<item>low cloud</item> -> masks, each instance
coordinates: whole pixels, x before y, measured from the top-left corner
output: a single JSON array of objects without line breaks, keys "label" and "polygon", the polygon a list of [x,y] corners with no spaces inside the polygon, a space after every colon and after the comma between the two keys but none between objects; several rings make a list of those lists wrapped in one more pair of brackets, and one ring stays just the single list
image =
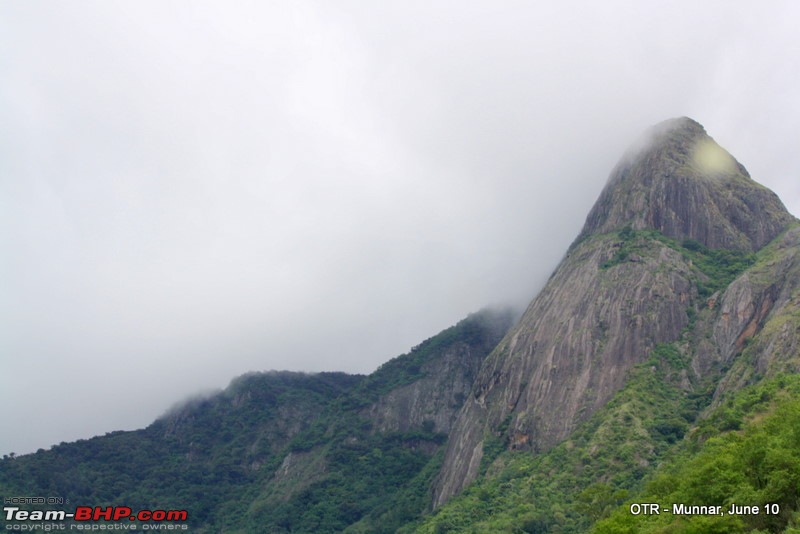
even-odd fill
[{"label": "low cloud", "polygon": [[545,281],[580,228],[616,160],[647,127],[669,117],[693,116],[762,183],[775,190],[794,214],[800,213],[795,140],[800,52],[792,23],[800,14],[793,1],[754,8],[748,4],[681,3],[657,8],[624,2],[549,6],[528,3],[414,2],[393,5],[301,2],[260,4],[87,2],[69,6],[27,2],[3,5],[0,32],[7,44],[0,53],[0,243],[4,252],[0,306],[0,400],[4,405],[0,451],[22,453],[106,431],[143,427],[178,400],[200,390],[222,387],[242,372],[269,369],[366,372],[485,305],[510,301],[523,306]]}]

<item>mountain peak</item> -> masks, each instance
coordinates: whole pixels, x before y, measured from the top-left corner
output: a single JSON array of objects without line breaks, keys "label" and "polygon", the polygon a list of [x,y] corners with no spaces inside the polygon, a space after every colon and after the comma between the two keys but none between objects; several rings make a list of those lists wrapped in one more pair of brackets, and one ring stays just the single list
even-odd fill
[{"label": "mountain peak", "polygon": [[[607,403],[625,385],[630,371],[656,355],[656,348],[688,340],[689,330],[702,309],[713,315],[705,297],[717,274],[700,273],[683,249],[642,234],[628,240],[636,255],[622,250],[625,240],[617,231],[653,229],[680,242],[691,239],[711,248],[753,252],[768,243],[794,221],[775,194],[752,180],[745,169],[707,134],[700,124],[686,117],[657,124],[620,161],[587,219],[583,232],[518,322],[483,363],[468,401],[463,405],[450,434],[442,468],[434,486],[434,506],[440,506],[466,486],[491,459],[492,440],[500,436],[508,449],[544,452],[569,436],[581,423]],[[758,292],[748,286],[734,308],[719,319],[732,334],[723,340],[720,330],[713,330],[714,343],[719,343],[719,349],[698,349],[689,368],[696,374],[730,359],[746,329],[755,330],[765,315],[754,317],[743,310],[768,312],[775,297],[752,297]]]},{"label": "mountain peak", "polygon": [[579,239],[595,234],[608,233],[628,226],[634,229],[654,229],[676,239],[693,239],[709,247],[751,251],[757,250],[770,241],[793,219],[775,194],[751,179],[746,169],[708,135],[702,125],[687,116],[665,121],[654,126],[625,154],[613,171],[601,195],[589,214]]},{"label": "mountain peak", "polygon": [[665,120],[651,127],[651,131],[658,132],[701,135],[707,135],[705,129],[700,123],[689,117],[684,116]]}]

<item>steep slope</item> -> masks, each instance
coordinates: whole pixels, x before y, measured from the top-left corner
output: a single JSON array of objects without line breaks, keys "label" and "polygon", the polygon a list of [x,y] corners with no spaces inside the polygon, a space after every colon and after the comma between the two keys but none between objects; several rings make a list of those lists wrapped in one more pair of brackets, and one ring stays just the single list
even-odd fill
[{"label": "steep slope", "polygon": [[[419,379],[395,388],[379,397],[362,415],[372,421],[375,429],[381,432],[401,432],[428,427],[438,433],[449,434],[458,412],[468,394],[483,361],[510,328],[515,319],[514,315],[510,310],[500,311],[485,310],[471,316],[469,320],[459,324],[460,329],[457,334],[463,341],[450,345],[435,358],[428,358],[419,365]],[[399,359],[389,363],[361,386],[362,390],[370,388],[373,380],[379,378],[381,373],[392,373],[391,367],[403,361]],[[456,335],[456,327],[441,334],[439,343],[444,344],[449,336]],[[412,350],[411,356],[422,347]]]},{"label": "steep slope", "polygon": [[389,362],[367,377],[332,373],[309,374],[286,372],[250,373],[235,379],[223,392],[185,402],[143,430],[114,433],[0,461],[0,495],[62,495],[73,503],[93,505],[122,505],[137,509],[186,509],[194,532],[340,532],[352,524],[370,525],[372,533],[418,516],[429,503],[428,486],[437,469],[448,429],[483,360],[513,324],[513,312],[485,310],[472,315]]},{"label": "steep slope", "polygon": [[798,421],[800,402],[800,227],[794,226],[760,252],[757,263],[732,282],[721,295],[711,297],[692,335],[698,342],[692,367],[696,368],[712,354],[724,361],[722,378],[717,381],[712,401],[671,459],[659,468],[629,502],[698,503],[728,511],[733,503],[757,506],[760,514],[703,516],[633,518],[624,504],[614,511],[609,519],[599,522],[593,531],[613,533],[633,529],[637,532],[665,532],[667,525],[673,525],[670,532],[749,532],[759,528],[761,532],[796,532],[800,525],[800,435]]},{"label": "steep slope", "polygon": [[485,310],[472,315],[415,347],[408,353],[388,362],[330,405],[308,431],[300,434],[289,447],[279,469],[265,478],[260,490],[254,495],[246,513],[245,531],[262,530],[273,532],[393,532],[402,524],[415,518],[429,506],[429,487],[438,467],[447,434],[465,392],[469,389],[483,360],[511,326],[514,316],[513,312]]},{"label": "steep slope", "polygon": [[[644,361],[628,370],[623,388],[558,445],[538,455],[519,450],[502,450],[509,440],[497,431],[486,437],[480,477],[459,496],[455,497],[416,527],[415,532],[589,532],[597,522],[597,532],[748,532],[757,527],[769,532],[794,532],[799,525],[800,460],[796,418],[786,416],[800,404],[800,227],[796,223],[755,255],[708,250],[688,241],[689,249],[662,235],[659,239],[701,267],[707,279],[696,278],[702,290],[689,308],[690,322],[675,342],[657,345]],[[658,502],[669,508],[672,503],[690,503],[729,508],[732,503],[757,505],[762,516],[632,516],[629,504]],[[643,237],[660,234],[647,230],[633,233]]]},{"label": "steep slope", "polygon": [[700,345],[694,365],[699,368],[714,358],[727,362],[733,361],[717,388],[715,403],[719,403],[726,395],[758,381],[782,373],[800,373],[800,227],[794,226],[759,254],[759,262],[738,278],[717,298],[710,299],[708,303],[716,312],[710,329],[710,340]]},{"label": "steep slope", "polygon": [[[140,431],[114,433],[0,461],[0,495],[64,495],[73,503],[190,510],[190,524],[196,532],[569,532],[667,531],[745,531],[756,527],[776,532],[800,526],[800,460],[795,413],[800,399],[800,226],[772,193],[760,185],[693,120],[681,118],[658,125],[617,165],[581,232],[546,285],[517,322],[509,311],[484,311],[472,315],[385,364],[369,376],[274,372],[243,375],[221,393],[186,403]],[[623,503],[675,498],[707,505],[729,505],[732,497],[759,505],[777,502],[782,512],[771,518],[665,519],[636,523]]]},{"label": "steep slope", "polygon": [[[723,532],[727,534],[753,533],[796,533],[800,528],[797,497],[800,483],[800,376],[784,374],[738,391],[722,406],[717,407],[681,445],[674,455],[654,472],[640,490],[634,494],[615,501],[606,500],[597,510],[595,523],[590,531],[599,534],[616,534],[621,532],[660,533]],[[714,514],[686,514],[632,515],[630,511],[633,502],[664,503],[667,509],[698,504],[720,511]]]},{"label": "steep slope", "polygon": [[771,241],[792,219],[776,195],[751,179],[745,168],[711,138],[700,124],[686,117],[667,121],[656,126],[624,156],[612,173],[607,185],[589,214],[578,240],[591,235],[606,233],[628,226],[635,230],[653,229],[675,239],[693,239],[710,248],[755,251]]},{"label": "steep slope", "polygon": [[91,439],[57,445],[50,449],[0,462],[0,494],[5,495],[49,495],[66,497],[73,503],[123,505],[138,509],[158,507],[190,510],[191,525],[216,524],[224,514],[224,507],[240,500],[246,486],[259,478],[260,472],[275,467],[276,457],[297,434],[307,429],[326,406],[364,378],[340,373],[324,373],[313,375],[286,372],[251,373],[234,380],[227,389],[215,395],[189,401],[142,430],[111,433]]},{"label": "steep slope", "polygon": [[[660,124],[618,164],[574,244],[545,287],[512,330],[486,360],[451,432],[445,459],[434,489],[434,504],[439,507],[475,478],[484,459],[486,441],[499,437],[509,449],[547,450],[562,440],[621,389],[632,366],[645,360],[658,344],[677,341],[685,329],[692,327],[697,310],[707,305],[708,292],[728,283],[736,272],[753,260],[746,255],[771,241],[794,220],[773,193],[751,180],[744,168],[714,142],[696,122],[683,117]],[[736,305],[735,291],[724,301],[744,308],[735,318],[717,326],[718,339],[709,343],[695,355],[694,370],[699,373],[730,361],[756,314],[757,329],[766,312],[759,307],[764,300],[743,288]]]}]

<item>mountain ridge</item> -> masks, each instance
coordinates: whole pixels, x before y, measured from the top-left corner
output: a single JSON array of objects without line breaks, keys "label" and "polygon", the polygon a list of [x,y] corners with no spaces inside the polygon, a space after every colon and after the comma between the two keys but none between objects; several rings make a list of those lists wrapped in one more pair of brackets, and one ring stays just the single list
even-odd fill
[{"label": "mountain ridge", "polygon": [[[731,411],[752,386],[767,404],[781,376],[800,374],[800,225],[774,193],[763,187],[695,121],[684,117],[657,124],[618,162],[573,244],[546,284],[521,315],[507,310],[486,310],[473,314],[367,375],[277,372],[243,374],[222,392],[175,407],[144,430],[114,433],[0,461],[0,495],[64,495],[87,504],[187,508],[198,532],[548,532],[586,532],[642,488],[641,483],[670,453],[701,448],[708,433],[747,427],[750,410]],[[789,514],[769,524],[788,525],[797,503],[780,501]]]},{"label": "mountain ridge", "polygon": [[[699,251],[720,248],[731,251],[725,262],[736,262],[736,254],[750,253],[772,240],[794,220],[774,193],[753,181],[746,170],[708,136],[700,124],[685,117],[658,124],[615,167],[570,251],[515,326],[484,363],[470,397],[460,413],[450,437],[444,463],[434,489],[434,506],[440,506],[477,477],[487,439],[499,432],[509,447],[543,452],[559,442],[621,389],[632,366],[645,360],[657,344],[678,341],[702,302],[703,276],[697,272],[681,242]],[[731,357],[708,350],[705,359],[725,362]]]},{"label": "mountain ridge", "polygon": [[[111,433],[0,461],[0,496],[26,495],[60,495],[78,503],[124,505],[133,509],[164,508],[189,510],[190,527],[200,532],[254,532],[341,532],[352,524],[372,525],[370,532],[411,521],[426,508],[428,498],[426,488],[435,471],[446,434],[459,406],[455,402],[467,391],[482,360],[509,328],[518,313],[509,309],[489,308],[476,312],[388,362],[369,375],[275,371],[247,373],[235,379],[223,391],[188,400],[172,408],[144,429]],[[422,389],[429,393],[416,408],[397,402]],[[399,502],[392,507],[386,499],[391,496]],[[0,527],[7,525],[0,516]]]},{"label": "mountain ridge", "polygon": [[665,121],[653,127],[625,154],[612,172],[605,187],[587,216],[585,224],[578,237],[578,241],[589,235],[610,232],[628,226],[635,230],[653,229],[675,239],[693,239],[710,248],[724,248],[754,252],[771,241],[793,218],[773,192],[752,180],[745,167],[713,140],[699,123],[686,117]]}]

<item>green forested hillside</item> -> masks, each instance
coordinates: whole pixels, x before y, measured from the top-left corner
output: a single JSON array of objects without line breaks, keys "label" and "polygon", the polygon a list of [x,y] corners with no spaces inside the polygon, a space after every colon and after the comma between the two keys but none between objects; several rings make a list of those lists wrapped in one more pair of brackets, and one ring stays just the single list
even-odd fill
[{"label": "green forested hillside", "polygon": [[440,460],[439,450],[446,437],[427,421],[401,432],[377,432],[367,409],[389,392],[423,380],[444,359],[457,366],[468,356],[479,362],[493,348],[512,323],[510,311],[484,311],[471,316],[389,362],[369,376],[352,376],[341,373],[306,374],[285,372],[251,373],[236,379],[222,393],[185,402],[143,430],[112,433],[0,461],[0,497],[26,495],[64,496],[74,505],[107,506],[122,505],[137,509],[186,509],[195,532],[340,532],[352,524],[354,530],[389,532],[418,515],[429,505],[428,487]]},{"label": "green forested hillside", "polygon": [[[0,461],[0,496],[63,496],[73,506],[128,506],[135,509],[187,509],[192,530],[203,533],[476,533],[800,533],[800,226],[772,192],[761,186],[694,121],[682,117],[658,126],[646,143],[621,160],[567,255],[523,314],[486,310],[472,315],[364,376],[276,372],[244,374],[221,393],[185,402],[142,430],[114,433]],[[727,165],[710,169],[698,163],[698,153],[710,149]]]},{"label": "green forested hillside", "polygon": [[[606,534],[669,533],[800,532],[800,375],[782,375],[738,392],[693,426],[685,439],[680,439],[709,395],[682,395],[668,380],[675,361],[654,360],[636,370],[628,387],[571,439],[538,458],[524,453],[503,453],[485,478],[415,528],[417,532],[517,532],[540,533],[594,532]],[[673,515],[673,504],[719,506],[728,511],[733,503],[758,507],[759,515]],[[657,503],[662,511],[659,515],[631,514],[633,503]],[[675,354],[669,346],[660,348],[661,356]]]},{"label": "green forested hillside", "polygon": [[62,496],[75,505],[103,506],[124,504],[134,509],[163,508],[188,510],[193,525],[216,524],[237,509],[246,489],[279,460],[277,455],[294,433],[308,426],[320,409],[362,379],[338,373],[311,375],[284,372],[246,375],[236,380],[223,392],[209,398],[193,400],[142,430],[130,432],[116,432],[86,440],[61,444],[34,454],[3,460],[0,464],[0,492],[3,496],[18,495]]},{"label": "green forested hillside", "polygon": [[504,451],[490,463],[486,462],[484,478],[430,517],[417,531],[427,533],[450,532],[584,532],[613,505],[624,500],[639,482],[680,439],[710,399],[709,385],[700,384],[691,392],[680,387],[687,358],[673,345],[662,345],[655,350],[649,360],[634,369],[625,388],[567,440],[545,454],[533,455],[525,451]]},{"label": "green forested hillside", "polygon": [[[640,491],[611,512],[609,517],[597,523],[593,533],[740,532],[800,532],[800,375],[782,375],[736,393],[704,419],[669,460],[659,467]],[[673,508],[675,504],[719,506],[719,514],[676,514]],[[630,510],[630,503],[659,503],[662,511],[657,515],[633,515]],[[734,505],[751,508],[745,512],[739,508],[730,513]]]},{"label": "green forested hillside", "polygon": [[[709,326],[721,313],[716,304],[726,287],[739,276],[762,280],[767,270],[786,263],[797,252],[779,239],[756,255],[707,248],[693,241],[677,242],[653,231],[621,230],[616,255],[600,267],[606,270],[650,252],[653,239],[678,251],[693,263],[697,299],[686,303],[691,320],[678,341],[656,346],[647,360],[632,369],[622,390],[563,442],[542,455],[510,450],[505,428],[485,436],[482,475],[464,493],[405,531],[425,533],[458,532],[482,533],[487,532],[571,533],[586,532],[785,532],[794,532],[800,499],[800,375],[785,372],[798,357],[794,350],[772,354],[772,363],[749,377],[751,385],[741,390],[720,391],[720,381],[739,368],[753,368],[764,345],[779,347],[773,338],[765,341],[754,331],[732,361],[707,370],[701,377],[692,366],[697,353],[714,335]],[[671,508],[673,503],[728,506],[733,503],[760,507],[761,516],[680,517],[665,513],[657,517],[630,514],[630,503],[659,503]],[[785,306],[760,325],[764,336],[782,331],[780,350],[790,347],[800,333],[800,294],[795,280],[780,280],[792,295]],[[776,513],[766,514],[764,505],[777,503]],[[797,277],[793,269],[786,276]]]},{"label": "green forested hillside", "polygon": [[[603,532],[795,532],[800,494],[800,378],[794,374],[754,375],[751,386],[715,398],[714,393],[726,372],[745,364],[761,341],[756,336],[734,360],[699,379],[690,364],[707,322],[719,311],[702,303],[718,294],[741,272],[760,277],[765,266],[780,263],[781,250],[775,244],[756,255],[711,250],[691,241],[679,243],[652,231],[620,230],[616,255],[600,267],[606,270],[651,252],[654,240],[680,251],[694,264],[698,300],[686,303],[692,320],[679,342],[657,345],[647,360],[631,369],[625,387],[563,442],[544,454],[510,450],[504,428],[486,437],[480,477],[464,493],[433,513],[430,509],[430,487],[440,467],[447,435],[428,420],[402,431],[377,431],[374,409],[388,395],[428,380],[433,367],[467,347],[483,359],[511,325],[512,314],[485,312],[474,315],[389,362],[369,376],[277,372],[244,374],[219,394],[186,402],[141,431],[111,433],[0,462],[0,495],[63,495],[73,503],[190,510],[190,522],[197,532],[473,532]],[[727,507],[734,503],[759,507],[761,515],[681,516],[665,513],[655,516],[631,515],[632,503],[657,503],[671,509],[674,503]],[[765,323],[767,333],[789,324],[800,330],[793,307]]]}]

